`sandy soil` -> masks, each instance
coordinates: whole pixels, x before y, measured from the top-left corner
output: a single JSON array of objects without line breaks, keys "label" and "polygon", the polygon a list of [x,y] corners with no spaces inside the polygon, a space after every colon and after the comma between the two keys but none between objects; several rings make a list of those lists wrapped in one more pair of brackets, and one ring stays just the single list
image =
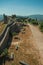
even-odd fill
[{"label": "sandy soil", "polygon": [[41,32],[40,31],[38,27],[36,26],[31,25],[29,24],[30,27],[34,38],[37,46],[37,48],[36,46],[37,50],[39,50],[40,55],[41,59],[41,61],[42,65],[43,65],[43,33]]}]

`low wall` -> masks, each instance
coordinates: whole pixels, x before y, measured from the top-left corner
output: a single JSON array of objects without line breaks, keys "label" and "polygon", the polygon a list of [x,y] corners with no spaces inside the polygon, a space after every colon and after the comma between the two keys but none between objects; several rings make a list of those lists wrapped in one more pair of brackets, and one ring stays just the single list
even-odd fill
[{"label": "low wall", "polygon": [[8,27],[4,36],[0,43],[0,49],[4,49],[6,47],[9,36],[9,27]]},{"label": "low wall", "polygon": [[6,48],[11,42],[9,44],[9,40],[11,37],[10,38],[11,35],[14,31],[19,32],[20,30],[20,26],[19,25],[15,23],[12,23],[8,25],[5,30],[5,33],[3,33],[4,36],[2,38],[0,42],[0,50],[2,50]]},{"label": "low wall", "polygon": [[9,23],[4,30],[0,37],[0,50],[3,50],[5,47],[6,49],[6,47],[8,44],[10,33],[9,35],[10,27],[13,23],[14,22],[10,23]]}]

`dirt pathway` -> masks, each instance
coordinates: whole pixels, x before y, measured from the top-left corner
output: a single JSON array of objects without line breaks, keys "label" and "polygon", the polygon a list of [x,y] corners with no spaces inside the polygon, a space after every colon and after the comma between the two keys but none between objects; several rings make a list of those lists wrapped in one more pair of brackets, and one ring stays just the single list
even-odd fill
[{"label": "dirt pathway", "polygon": [[39,27],[34,26],[29,24],[30,27],[34,38],[36,42],[37,48],[39,51],[41,58],[42,65],[43,65],[43,35],[38,28]]},{"label": "dirt pathway", "polygon": [[[13,51],[14,55],[14,60],[10,62],[7,61],[5,65],[12,65],[12,63],[15,65],[20,65],[20,63],[18,62],[23,61],[25,62],[29,65],[42,65],[40,61],[40,55],[38,50],[37,52],[37,49],[38,47],[34,44],[37,44],[35,43],[35,39],[34,39],[30,28],[31,26],[29,28],[28,24],[27,26],[24,26],[21,30],[19,34],[15,36],[13,36],[11,45],[9,49],[9,56]],[[16,50],[16,49],[18,45],[18,50]],[[37,48],[36,48],[36,47],[37,47]]]}]

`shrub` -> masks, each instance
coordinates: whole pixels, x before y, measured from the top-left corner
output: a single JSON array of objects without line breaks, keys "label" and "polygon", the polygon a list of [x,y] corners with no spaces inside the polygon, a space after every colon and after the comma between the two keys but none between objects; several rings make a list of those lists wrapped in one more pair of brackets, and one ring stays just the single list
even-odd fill
[{"label": "shrub", "polygon": [[35,21],[30,22],[34,25],[38,25],[38,23],[39,22]]},{"label": "shrub", "polygon": [[18,34],[15,32],[12,33],[13,37],[14,36]]},{"label": "shrub", "polygon": [[41,32],[43,32],[43,23],[42,21],[39,25],[39,29],[40,27]]},{"label": "shrub", "polygon": [[8,54],[8,50],[9,49],[5,48],[2,53],[1,56],[4,56]]},{"label": "shrub", "polygon": [[8,19],[7,15],[3,14],[4,20],[5,25],[7,22],[8,24]]},{"label": "shrub", "polygon": [[16,15],[12,15],[12,18],[16,18]]}]

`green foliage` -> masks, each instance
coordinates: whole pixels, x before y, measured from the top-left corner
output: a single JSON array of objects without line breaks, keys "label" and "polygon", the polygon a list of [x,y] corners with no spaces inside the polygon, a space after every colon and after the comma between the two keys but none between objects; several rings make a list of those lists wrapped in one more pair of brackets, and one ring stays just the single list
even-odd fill
[{"label": "green foliage", "polygon": [[8,18],[7,15],[3,14],[4,19],[4,23],[7,23],[8,22]]},{"label": "green foliage", "polygon": [[29,18],[28,22],[34,25],[38,25],[38,23],[37,19],[33,19]]},{"label": "green foliage", "polygon": [[38,22],[37,21],[33,21],[33,19],[31,23],[34,25],[38,25]]},{"label": "green foliage", "polygon": [[43,31],[43,22],[41,22],[39,26],[39,27],[42,33]]},{"label": "green foliage", "polygon": [[24,17],[21,17],[17,18],[18,23],[19,22],[23,22],[21,23],[27,22],[26,19],[28,19]]},{"label": "green foliage", "polygon": [[16,18],[16,15],[12,15],[12,18]]},{"label": "green foliage", "polygon": [[13,37],[14,36],[18,34],[15,32],[12,33]]},{"label": "green foliage", "polygon": [[9,49],[5,48],[2,53],[1,55],[4,56],[8,54],[8,50]]},{"label": "green foliage", "polygon": [[0,56],[2,52],[2,51],[0,48]]},{"label": "green foliage", "polygon": [[19,19],[18,17],[17,22],[22,22],[23,21],[20,17]]},{"label": "green foliage", "polygon": [[29,18],[28,21],[31,22],[31,18]]}]

